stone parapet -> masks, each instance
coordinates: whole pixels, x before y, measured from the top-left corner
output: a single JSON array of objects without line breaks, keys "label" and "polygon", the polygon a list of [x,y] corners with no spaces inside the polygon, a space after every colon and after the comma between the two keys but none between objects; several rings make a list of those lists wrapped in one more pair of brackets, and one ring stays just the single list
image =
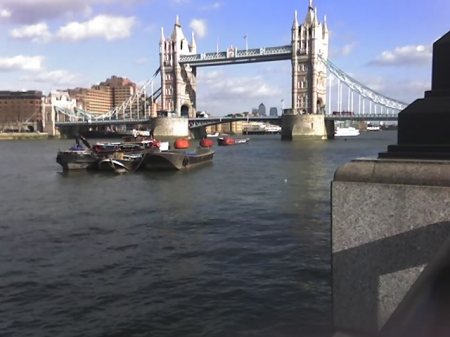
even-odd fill
[{"label": "stone parapet", "polygon": [[332,186],[332,227],[333,315],[335,332],[372,335],[378,333],[389,319],[428,263],[435,257],[450,235],[450,161],[415,160],[361,159],[345,164],[336,171]]},{"label": "stone parapet", "polygon": [[334,177],[334,181],[357,182],[388,184],[422,185],[427,186],[450,186],[450,162],[443,160],[429,160],[395,159],[357,159],[345,164],[336,170]]}]

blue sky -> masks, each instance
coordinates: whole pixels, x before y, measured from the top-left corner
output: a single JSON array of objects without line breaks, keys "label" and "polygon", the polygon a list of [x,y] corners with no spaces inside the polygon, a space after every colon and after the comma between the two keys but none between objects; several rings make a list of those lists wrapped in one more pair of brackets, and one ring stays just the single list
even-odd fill
[{"label": "blue sky", "polygon": [[[167,36],[171,33],[177,14],[187,38],[195,30],[198,53],[225,50],[230,45],[245,48],[245,34],[249,48],[265,47],[289,44],[294,11],[298,11],[299,21],[303,21],[310,0],[282,0],[276,1],[246,0],[54,0],[0,0],[0,90],[42,90],[45,94],[50,90],[92,86],[114,75],[126,77],[139,84],[149,79],[159,65],[159,43],[161,26]],[[450,29],[450,0],[413,1],[403,0],[374,0],[368,1],[346,0],[317,0],[313,2],[321,21],[326,14],[330,37],[329,59],[351,76],[370,87],[388,96],[408,103],[423,96],[424,90],[430,90],[432,43]],[[245,65],[200,68],[198,74],[197,109],[220,115],[235,112],[248,111],[262,103],[268,108],[272,106],[280,107],[282,99],[285,107],[290,107],[291,66],[289,60]]]}]

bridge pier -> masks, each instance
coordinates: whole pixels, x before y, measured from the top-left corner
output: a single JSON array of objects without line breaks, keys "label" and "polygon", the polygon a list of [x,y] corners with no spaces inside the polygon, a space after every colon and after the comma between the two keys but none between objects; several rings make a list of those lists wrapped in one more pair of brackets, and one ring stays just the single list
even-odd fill
[{"label": "bridge pier", "polygon": [[[309,136],[320,137],[324,139],[329,138],[328,131],[334,129],[334,122],[332,128],[330,123],[327,127],[326,125],[325,116],[320,114],[286,114],[281,116],[282,123],[281,140],[290,140],[297,136]],[[334,134],[334,130],[330,135],[330,137]]]},{"label": "bridge pier", "polygon": [[180,117],[155,117],[151,119],[151,127],[154,131],[154,135],[156,138],[163,137],[189,137],[189,129],[188,118]]},{"label": "bridge pier", "polygon": [[47,132],[50,137],[59,137],[60,135],[59,129],[58,131],[56,128],[54,119],[52,120],[45,121],[44,127],[43,128],[43,132]]},{"label": "bridge pier", "polygon": [[325,127],[326,129],[327,139],[334,139],[335,127],[335,121],[333,120],[325,120]]},{"label": "bridge pier", "polygon": [[198,127],[200,128],[195,128],[190,130],[190,137],[193,139],[200,139],[204,138],[207,134],[206,129],[206,127]]}]

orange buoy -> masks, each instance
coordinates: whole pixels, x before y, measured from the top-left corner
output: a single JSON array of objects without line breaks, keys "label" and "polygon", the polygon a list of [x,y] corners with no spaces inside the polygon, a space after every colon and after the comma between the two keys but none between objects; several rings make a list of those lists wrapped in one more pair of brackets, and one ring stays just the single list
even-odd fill
[{"label": "orange buoy", "polygon": [[231,137],[226,136],[224,137],[220,137],[217,139],[218,145],[223,146],[234,145],[235,143],[235,139]]},{"label": "orange buoy", "polygon": [[209,148],[213,146],[213,141],[210,139],[208,138],[204,138],[200,140],[199,144],[200,146],[205,148]]},{"label": "orange buoy", "polygon": [[225,144],[230,145],[234,145],[235,143],[235,139],[230,137],[226,137],[225,140]]},{"label": "orange buoy", "polygon": [[188,139],[184,138],[178,138],[174,143],[175,150],[176,149],[185,149],[189,148],[190,144]]}]

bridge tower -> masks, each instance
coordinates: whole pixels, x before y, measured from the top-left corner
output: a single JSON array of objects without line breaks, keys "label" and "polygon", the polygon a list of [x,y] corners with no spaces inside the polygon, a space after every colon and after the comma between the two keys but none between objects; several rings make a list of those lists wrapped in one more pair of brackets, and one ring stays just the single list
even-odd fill
[{"label": "bridge tower", "polygon": [[164,35],[163,28],[161,28],[160,51],[161,87],[161,110],[176,113],[176,117],[195,117],[196,111],[196,68],[188,65],[180,65],[179,60],[181,55],[185,55],[196,54],[196,44],[193,32],[192,35],[192,42],[189,44],[183,33],[183,32],[177,15],[172,34],[168,39]]},{"label": "bridge tower", "polygon": [[327,83],[327,70],[325,64],[319,60],[320,57],[326,60],[328,57],[328,45],[329,35],[325,16],[323,22],[318,22],[317,8],[313,7],[312,0],[310,0],[308,10],[304,22],[299,26],[297,15],[297,11],[295,11],[292,29],[292,110],[294,114],[325,114]]}]

